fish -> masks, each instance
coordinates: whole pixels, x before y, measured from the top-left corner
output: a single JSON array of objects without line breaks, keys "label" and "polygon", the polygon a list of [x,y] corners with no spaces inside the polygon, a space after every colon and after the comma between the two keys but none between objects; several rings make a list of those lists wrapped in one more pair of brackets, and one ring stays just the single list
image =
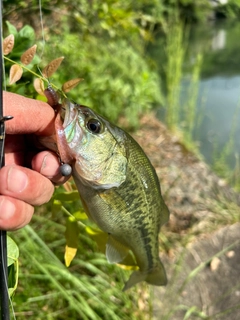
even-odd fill
[{"label": "fish", "polygon": [[[162,197],[160,185],[155,169],[141,147],[129,134],[88,107],[71,101],[63,97],[61,103],[54,104],[57,110],[55,125],[55,133],[54,137],[55,143],[51,145],[52,150],[56,148],[62,162],[72,165],[72,175],[79,193],[85,211],[90,219],[96,223],[98,227],[108,235],[106,247],[106,257],[109,263],[121,263],[131,251],[134,256],[138,269],[132,272],[129,279],[125,284],[123,292],[140,282],[145,281],[151,285],[160,286],[168,284],[165,270],[159,256],[159,241],[158,237],[161,226],[169,220],[169,211]],[[51,99],[50,90],[45,93],[50,102],[56,99]],[[50,143],[44,143],[49,147]]]}]

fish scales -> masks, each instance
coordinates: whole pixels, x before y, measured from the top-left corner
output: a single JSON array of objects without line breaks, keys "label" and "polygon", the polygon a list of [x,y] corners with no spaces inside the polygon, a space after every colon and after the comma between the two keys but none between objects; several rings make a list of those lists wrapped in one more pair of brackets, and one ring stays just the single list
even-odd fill
[{"label": "fish scales", "polygon": [[167,281],[164,268],[159,258],[159,251],[158,234],[162,225],[168,221],[169,213],[161,194],[159,181],[154,168],[141,148],[133,138],[126,132],[110,123],[89,108],[64,100],[63,104],[64,110],[64,119],[63,126],[65,137],[57,140],[58,150],[61,158],[61,149],[65,148],[63,154],[71,153],[70,161],[73,168],[73,176],[84,207],[88,215],[102,230],[108,234],[108,242],[106,248],[106,255],[109,263],[119,263],[126,257],[130,249],[133,253],[139,270],[133,272],[125,285],[124,290],[128,289],[139,282],[145,281],[153,285],[165,285]]}]

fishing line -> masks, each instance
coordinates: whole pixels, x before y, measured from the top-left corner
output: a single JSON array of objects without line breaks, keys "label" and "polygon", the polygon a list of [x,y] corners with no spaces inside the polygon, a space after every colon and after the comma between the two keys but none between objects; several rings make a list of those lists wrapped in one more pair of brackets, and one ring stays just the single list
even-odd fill
[{"label": "fishing line", "polygon": [[[42,39],[42,51],[40,55],[40,56],[41,61],[44,54],[46,41],[45,37],[44,24],[43,19],[42,4],[42,0],[39,0],[39,15],[41,31]],[[37,64],[37,68],[41,76],[44,77],[44,75],[43,75],[41,70],[39,66]],[[50,81],[48,78],[48,82],[50,86]]]},{"label": "fishing line", "polygon": [[40,55],[41,60],[42,59],[44,52],[46,40],[45,39],[45,35],[43,21],[42,3],[42,0],[39,0],[39,13],[40,23],[42,38],[43,47],[42,45],[42,51]]}]

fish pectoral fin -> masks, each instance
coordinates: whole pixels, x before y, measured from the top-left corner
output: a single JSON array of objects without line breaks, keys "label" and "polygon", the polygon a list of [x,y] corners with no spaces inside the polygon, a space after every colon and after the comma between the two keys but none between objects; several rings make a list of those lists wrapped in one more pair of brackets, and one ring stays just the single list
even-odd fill
[{"label": "fish pectoral fin", "polygon": [[162,286],[167,284],[167,279],[165,270],[161,262],[160,262],[158,266],[148,272],[142,272],[138,270],[133,272],[130,277],[128,281],[126,283],[123,289],[123,291],[125,291],[141,281],[145,281],[149,284],[157,286]]},{"label": "fish pectoral fin", "polygon": [[109,263],[118,263],[122,261],[128,254],[129,250],[126,246],[122,245],[119,241],[115,240],[110,234],[108,237],[108,240],[106,246],[106,256]]}]

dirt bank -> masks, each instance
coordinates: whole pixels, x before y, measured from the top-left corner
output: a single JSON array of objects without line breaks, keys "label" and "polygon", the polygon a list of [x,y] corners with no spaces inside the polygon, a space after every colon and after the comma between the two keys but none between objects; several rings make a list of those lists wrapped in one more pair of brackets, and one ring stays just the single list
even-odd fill
[{"label": "dirt bank", "polygon": [[[168,231],[180,233],[187,232],[190,227],[194,233],[199,233],[215,230],[228,223],[232,223],[234,219],[239,220],[237,217],[233,218],[236,210],[240,210],[240,194],[235,193],[226,183],[225,181],[213,173],[205,163],[201,161],[184,147],[176,136],[172,135],[162,123],[157,120],[153,113],[142,118],[140,128],[134,137],[144,149],[154,166],[160,179],[162,191],[171,213],[170,220],[167,226]],[[217,218],[218,225],[214,224]]]},{"label": "dirt bank", "polygon": [[170,220],[160,233],[161,253],[167,272],[169,282],[166,287],[156,287],[152,289],[154,293],[153,312],[154,319],[176,320],[189,319],[226,319],[231,320],[240,319],[240,223],[240,195],[229,187],[226,182],[215,175],[206,164],[184,148],[177,138],[170,133],[163,124],[158,121],[153,114],[142,117],[140,130],[134,136],[146,152],[155,167],[161,182],[162,193],[170,211]]}]

